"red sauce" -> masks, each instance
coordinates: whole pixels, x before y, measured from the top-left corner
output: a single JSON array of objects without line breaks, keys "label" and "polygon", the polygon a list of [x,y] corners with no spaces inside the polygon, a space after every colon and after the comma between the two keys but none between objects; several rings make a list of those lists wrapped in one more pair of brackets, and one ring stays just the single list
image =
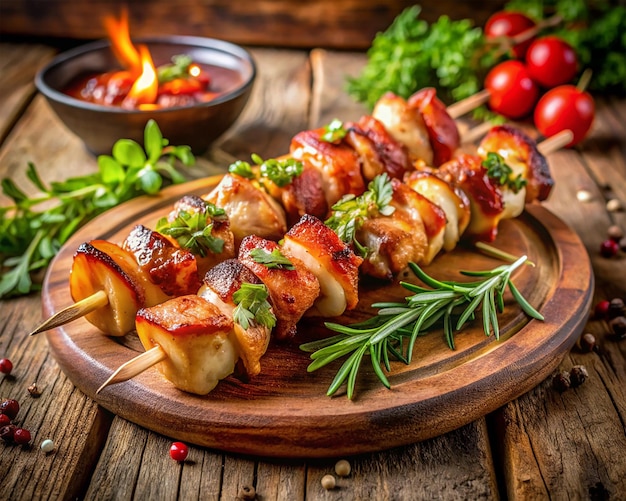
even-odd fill
[{"label": "red sauce", "polygon": [[[236,70],[210,65],[194,63],[200,70],[200,74],[195,77],[178,78],[159,85],[156,103],[152,106],[159,108],[165,108],[187,106],[210,101],[221,95],[234,89],[243,83],[242,76]],[[121,70],[95,74],[83,74],[73,80],[62,92],[79,100],[107,106],[117,106],[127,108],[137,108],[132,100],[127,97],[136,77],[127,71]]]}]

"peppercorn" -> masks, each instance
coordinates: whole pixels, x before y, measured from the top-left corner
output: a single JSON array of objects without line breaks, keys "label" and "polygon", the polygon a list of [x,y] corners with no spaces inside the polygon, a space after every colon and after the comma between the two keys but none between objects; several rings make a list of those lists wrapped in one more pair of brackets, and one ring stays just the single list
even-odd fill
[{"label": "peppercorn", "polygon": [[607,239],[601,243],[600,250],[600,254],[604,257],[608,258],[616,256],[619,251],[619,245],[615,240]]},{"label": "peppercorn", "polygon": [[599,319],[603,319],[607,317],[609,307],[610,303],[608,300],[600,300],[595,306],[594,310],[594,314],[595,318]]},{"label": "peppercorn", "polygon": [[0,413],[7,415],[11,419],[15,419],[19,411],[19,404],[16,400],[12,399],[5,399],[0,405]]},{"label": "peppercorn", "polygon": [[55,447],[55,445],[53,441],[49,439],[44,439],[46,440],[43,440],[40,446],[41,450],[45,453],[49,453],[53,451]]},{"label": "peppercorn", "polygon": [[0,414],[0,427],[5,426],[11,424],[11,420],[8,416],[4,414]]},{"label": "peppercorn", "polygon": [[624,236],[624,234],[621,228],[617,225],[613,225],[608,228],[607,232],[607,236],[612,240],[619,242]]},{"label": "peppercorn", "polygon": [[351,470],[351,466],[349,462],[343,459],[338,461],[335,465],[335,472],[338,476],[342,477],[346,477],[350,475]]},{"label": "peppercorn", "polygon": [[254,487],[250,485],[247,485],[240,488],[237,498],[239,500],[243,500],[247,501],[250,500],[254,500],[256,497],[256,492]]},{"label": "peppercorn", "polygon": [[577,387],[584,383],[588,377],[588,373],[584,365],[577,365],[572,367],[570,371],[570,379],[571,387]]},{"label": "peppercorn", "polygon": [[609,326],[616,337],[621,340],[626,338],[626,317],[622,316],[619,316],[614,318],[609,322]]},{"label": "peppercorn", "polygon": [[567,371],[561,371],[553,377],[552,385],[558,392],[563,392],[570,388],[571,384],[570,377],[570,373]]},{"label": "peppercorn", "polygon": [[13,365],[11,361],[7,358],[3,358],[1,359],[0,360],[0,373],[7,374],[5,375],[10,375],[11,372],[13,368]]},{"label": "peppercorn", "polygon": [[335,488],[336,484],[336,480],[334,476],[329,474],[322,477],[321,482],[322,487],[327,490],[331,490]]},{"label": "peppercorn", "polygon": [[24,445],[29,443],[31,439],[31,434],[29,430],[22,428],[18,428],[14,431],[14,435],[13,439],[16,444]]},{"label": "peppercorn", "polygon": [[14,435],[15,431],[17,428],[15,425],[11,424],[3,426],[0,430],[0,438],[7,443],[13,443]]},{"label": "peppercorn", "polygon": [[188,454],[188,447],[185,443],[179,442],[172,442],[170,449],[170,457],[176,461],[183,462],[186,458]]},{"label": "peppercorn", "polygon": [[590,333],[585,333],[578,339],[577,345],[580,351],[584,353],[588,353],[594,351],[595,347],[596,340],[594,335]]},{"label": "peppercorn", "polygon": [[620,298],[614,298],[609,302],[609,306],[607,311],[607,315],[610,320],[616,317],[624,315],[624,301]]},{"label": "peppercorn", "polygon": [[36,383],[32,383],[27,389],[27,390],[32,397],[37,398],[41,396],[41,392],[38,387]]}]

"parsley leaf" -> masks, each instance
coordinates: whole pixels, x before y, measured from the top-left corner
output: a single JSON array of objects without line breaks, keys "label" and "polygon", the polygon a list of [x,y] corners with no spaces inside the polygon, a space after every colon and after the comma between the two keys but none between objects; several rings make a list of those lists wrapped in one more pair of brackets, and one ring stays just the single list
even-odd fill
[{"label": "parsley leaf", "polygon": [[501,186],[505,186],[515,193],[517,193],[528,183],[519,173],[516,177],[512,177],[513,171],[511,167],[507,164],[502,156],[495,152],[489,152],[484,160],[483,159],[482,166],[486,169],[488,177],[496,182]]},{"label": "parsley leaf", "polygon": [[254,166],[247,162],[239,160],[229,166],[229,172],[250,179],[257,179],[262,185],[263,179],[267,179],[274,183],[277,187],[283,187],[291,183],[294,178],[301,175],[303,168],[302,163],[292,158],[263,160],[258,154],[252,154],[251,156]]},{"label": "parsley leaf", "polygon": [[271,309],[271,305],[268,301],[269,294],[265,285],[259,284],[243,283],[238,291],[233,294],[233,300],[237,306],[233,312],[233,319],[237,323],[244,329],[248,329],[253,324],[258,324],[271,329],[276,325],[276,318]]},{"label": "parsley leaf", "polygon": [[281,253],[279,249],[274,249],[271,253],[263,249],[258,248],[252,250],[250,254],[254,261],[264,265],[268,268],[281,268],[290,270],[294,270],[295,268],[291,261]]},{"label": "parsley leaf", "polygon": [[333,119],[328,125],[324,126],[324,133],[321,137],[322,141],[333,143],[339,142],[347,135],[347,131],[344,127],[343,122],[338,119]]}]

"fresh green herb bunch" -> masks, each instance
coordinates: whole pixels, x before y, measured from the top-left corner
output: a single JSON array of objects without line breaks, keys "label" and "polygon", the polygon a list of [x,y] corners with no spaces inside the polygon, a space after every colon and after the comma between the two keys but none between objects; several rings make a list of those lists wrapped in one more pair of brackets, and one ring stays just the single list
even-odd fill
[{"label": "fresh green herb bunch", "polygon": [[431,24],[419,18],[422,8],[416,5],[408,8],[399,14],[387,30],[377,34],[368,52],[368,62],[359,76],[347,80],[347,90],[355,99],[371,108],[385,92],[391,91],[405,99],[423,87],[435,86],[440,92],[440,98],[449,101],[456,101],[474,94],[482,88],[484,74],[495,62],[490,54],[485,51],[485,40],[482,29],[467,19],[452,22],[446,15]]},{"label": "fresh green herb bunch", "polygon": [[384,173],[375,177],[368,185],[368,190],[358,197],[352,194],[345,195],[333,205],[331,216],[324,222],[328,227],[334,230],[343,242],[354,245],[358,252],[363,256],[367,255],[368,249],[358,242],[356,238],[356,233],[367,218],[374,217],[381,215],[390,216],[396,209],[390,204],[393,194],[392,182],[388,175]]},{"label": "fresh green herb bunch", "polygon": [[350,400],[354,395],[357,376],[364,357],[369,354],[373,369],[382,383],[389,389],[390,383],[383,369],[391,371],[390,359],[395,359],[408,364],[411,360],[416,339],[434,328],[442,328],[449,347],[454,350],[454,334],[463,328],[467,322],[473,319],[479,307],[482,314],[483,329],[486,335],[493,335],[499,339],[499,328],[497,313],[504,310],[504,292],[507,287],[524,312],[534,319],[543,320],[543,316],[530,305],[510,280],[511,273],[527,261],[526,255],[512,263],[500,266],[488,271],[461,272],[466,275],[481,278],[473,282],[439,281],[429,276],[417,265],[410,263],[411,270],[427,287],[401,282],[402,286],[414,294],[401,303],[379,303],[371,305],[379,310],[377,315],[363,322],[347,326],[334,323],[326,323],[327,328],[340,333],[329,338],[300,345],[302,351],[311,352],[312,362],[307,369],[311,373],[340,358],[348,357],[338,371],[327,392],[330,397],[346,382],[347,396]]},{"label": "fresh green herb bunch", "polygon": [[270,159],[264,160],[257,154],[252,153],[251,158],[256,168],[248,162],[238,160],[229,166],[229,172],[233,173],[245,178],[258,180],[262,183],[263,179],[267,179],[274,183],[277,187],[283,187],[291,183],[293,179],[301,174],[303,169],[302,163],[292,158],[279,159]]},{"label": "fresh green herb bunch", "polygon": [[[151,120],[146,125],[144,133],[145,150],[135,141],[124,139],[119,140],[113,145],[112,156],[104,155],[98,157],[98,172],[80,177],[73,177],[61,182],[53,182],[48,186],[42,180],[33,164],[29,164],[26,174],[31,183],[41,192],[31,198],[9,178],[2,179],[2,192],[14,201],[14,205],[0,208],[0,298],[21,295],[40,289],[40,284],[33,282],[32,274],[44,270],[63,244],[79,228],[91,219],[107,210],[139,195],[157,193],[165,182],[179,183],[186,179],[176,170],[177,160],[186,165],[192,165],[195,159],[188,146],[168,146],[168,141],[164,139],[156,122]],[[46,204],[46,209],[35,210],[41,204]]]},{"label": "fresh green herb bunch", "polygon": [[237,323],[244,329],[248,329],[252,324],[256,324],[272,329],[276,323],[276,318],[268,301],[269,295],[267,288],[264,284],[259,284],[243,283],[240,288],[233,295],[233,300],[237,306],[233,312],[233,319]]},{"label": "fresh green herb bunch", "polygon": [[265,266],[269,269],[281,269],[294,270],[295,268],[292,262],[278,249],[274,249],[271,253],[264,249],[260,248],[256,248],[251,251],[250,254],[254,261]]}]

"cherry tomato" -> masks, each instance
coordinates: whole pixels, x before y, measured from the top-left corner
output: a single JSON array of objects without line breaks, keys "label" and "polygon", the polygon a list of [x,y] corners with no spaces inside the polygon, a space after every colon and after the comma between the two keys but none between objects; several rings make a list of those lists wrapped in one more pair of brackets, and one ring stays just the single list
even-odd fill
[{"label": "cherry tomato", "polygon": [[[513,37],[530,29],[536,26],[535,22],[530,18],[522,13],[510,11],[500,11],[492,15],[486,22],[484,32],[487,39],[492,39],[500,37]],[[519,59],[523,59],[526,52],[535,37],[533,36],[522,42],[515,45],[512,50],[515,57]]]},{"label": "cherry tomato", "polygon": [[546,92],[537,103],[534,114],[534,122],[537,129],[546,137],[552,136],[563,130],[570,129],[573,133],[573,140],[566,146],[572,146],[583,140],[590,128],[594,119],[595,105],[592,97],[588,92],[583,91],[572,85],[561,85]]},{"label": "cherry tomato", "polygon": [[575,51],[567,42],[556,36],[545,36],[534,41],[530,46],[526,54],[526,65],[531,76],[538,84],[546,88],[550,88],[570,82],[576,74],[578,65],[577,57]]},{"label": "cherry tomato", "polygon": [[489,72],[485,80],[485,87],[489,92],[489,107],[494,111],[510,119],[516,119],[529,115],[539,96],[539,88],[531,78],[524,64],[516,60],[507,60],[493,67]]}]

